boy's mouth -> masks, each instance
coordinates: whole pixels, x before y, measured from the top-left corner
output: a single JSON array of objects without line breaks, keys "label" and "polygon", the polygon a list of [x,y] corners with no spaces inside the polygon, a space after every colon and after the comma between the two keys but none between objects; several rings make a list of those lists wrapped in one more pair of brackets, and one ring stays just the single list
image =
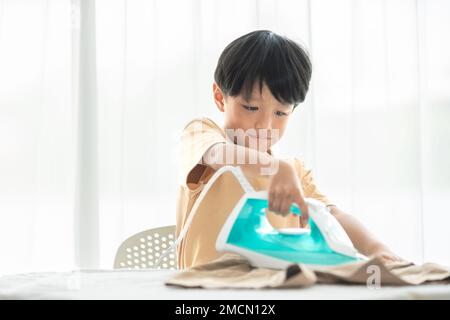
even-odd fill
[{"label": "boy's mouth", "polygon": [[261,140],[271,140],[271,137],[260,137],[251,135],[247,135],[251,138]]},{"label": "boy's mouth", "polygon": [[240,130],[226,129],[231,131],[229,133],[227,130],[227,135],[230,139],[232,141],[236,144],[243,145],[248,147],[253,146],[253,148],[257,147],[258,148],[270,148],[277,140],[278,142],[277,130],[270,131],[263,129],[242,129]]},{"label": "boy's mouth", "polygon": [[272,144],[273,139],[269,136],[262,135],[258,136],[257,135],[247,134],[247,138],[248,140],[249,146],[252,145],[258,149],[263,149],[270,148],[270,147]]},{"label": "boy's mouth", "polygon": [[252,133],[247,133],[247,137],[248,136],[254,139],[263,140],[271,140],[272,138],[271,134],[268,134],[263,132],[258,135],[250,134]]}]

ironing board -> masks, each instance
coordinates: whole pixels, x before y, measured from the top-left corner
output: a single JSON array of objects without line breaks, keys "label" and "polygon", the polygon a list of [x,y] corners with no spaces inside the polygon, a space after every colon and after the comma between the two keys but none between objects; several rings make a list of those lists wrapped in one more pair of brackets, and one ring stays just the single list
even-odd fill
[{"label": "ironing board", "polygon": [[429,285],[402,287],[391,287],[387,286],[376,289],[369,289],[365,286],[355,285],[315,285],[309,288],[291,289],[246,290],[242,289],[213,290],[197,289],[186,289],[164,285],[164,281],[178,271],[171,270],[152,270],[148,269],[136,270],[118,269],[114,270],[90,270],[66,272],[46,272],[6,275],[0,277],[0,299],[117,299],[184,300],[200,299],[225,300],[241,300],[294,299],[298,300],[319,299],[450,299],[450,285]]}]

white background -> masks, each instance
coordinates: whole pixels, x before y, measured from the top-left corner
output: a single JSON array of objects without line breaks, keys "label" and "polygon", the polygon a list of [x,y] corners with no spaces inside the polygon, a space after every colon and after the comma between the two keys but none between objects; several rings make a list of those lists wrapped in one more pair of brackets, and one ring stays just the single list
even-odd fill
[{"label": "white background", "polygon": [[207,116],[222,124],[221,116],[212,99],[213,72],[220,54],[227,44],[239,36],[257,29],[269,29],[301,43],[310,50],[313,63],[313,81],[306,102],[295,110],[286,135],[277,147],[280,154],[301,157],[311,169],[321,190],[343,210],[356,216],[400,255],[418,262],[429,261],[450,264],[450,61],[450,1],[441,0],[367,1],[306,1],[156,0],[152,1],[98,0],[95,4],[95,15],[88,25],[96,39],[87,45],[95,55],[87,74],[96,76],[95,132],[98,167],[89,176],[98,179],[94,200],[98,205],[97,224],[76,226],[79,216],[77,192],[80,132],[78,120],[80,103],[84,99],[79,77],[87,68],[79,60],[85,39],[79,35],[81,9],[90,0],[0,0],[0,274],[28,271],[70,269],[83,264],[76,253],[78,242],[86,236],[81,230],[90,230],[96,235],[89,250],[100,253],[98,261],[91,261],[94,267],[111,268],[116,249],[125,238],[142,230],[175,223],[177,140],[182,127],[194,117]]}]

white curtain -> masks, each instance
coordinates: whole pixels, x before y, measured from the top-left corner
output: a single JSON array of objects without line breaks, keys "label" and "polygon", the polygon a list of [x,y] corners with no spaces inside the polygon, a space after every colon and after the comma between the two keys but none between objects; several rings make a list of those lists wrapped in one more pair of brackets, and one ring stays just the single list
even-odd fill
[{"label": "white curtain", "polygon": [[277,147],[279,154],[302,157],[311,168],[320,188],[343,210],[356,216],[400,255],[418,262],[431,261],[450,264],[450,125],[450,2],[443,0],[368,1],[348,0],[290,1],[128,0],[0,0],[0,274],[29,271],[70,269],[76,267],[111,268],[116,249],[125,238],[142,230],[175,223],[177,139],[181,129],[192,117],[207,116],[222,124],[221,116],[212,99],[213,72],[221,51],[233,39],[256,29],[269,29],[303,43],[311,53],[314,68],[312,86],[305,103],[295,111],[284,140]]}]

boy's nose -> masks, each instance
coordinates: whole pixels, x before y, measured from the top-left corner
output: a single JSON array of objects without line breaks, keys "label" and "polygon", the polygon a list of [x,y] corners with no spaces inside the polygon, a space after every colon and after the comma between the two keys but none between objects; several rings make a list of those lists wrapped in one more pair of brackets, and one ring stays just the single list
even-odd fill
[{"label": "boy's nose", "polygon": [[257,123],[256,123],[255,127],[257,130],[262,129],[264,129],[270,131],[271,129],[271,121],[270,117],[263,117],[259,118]]}]

